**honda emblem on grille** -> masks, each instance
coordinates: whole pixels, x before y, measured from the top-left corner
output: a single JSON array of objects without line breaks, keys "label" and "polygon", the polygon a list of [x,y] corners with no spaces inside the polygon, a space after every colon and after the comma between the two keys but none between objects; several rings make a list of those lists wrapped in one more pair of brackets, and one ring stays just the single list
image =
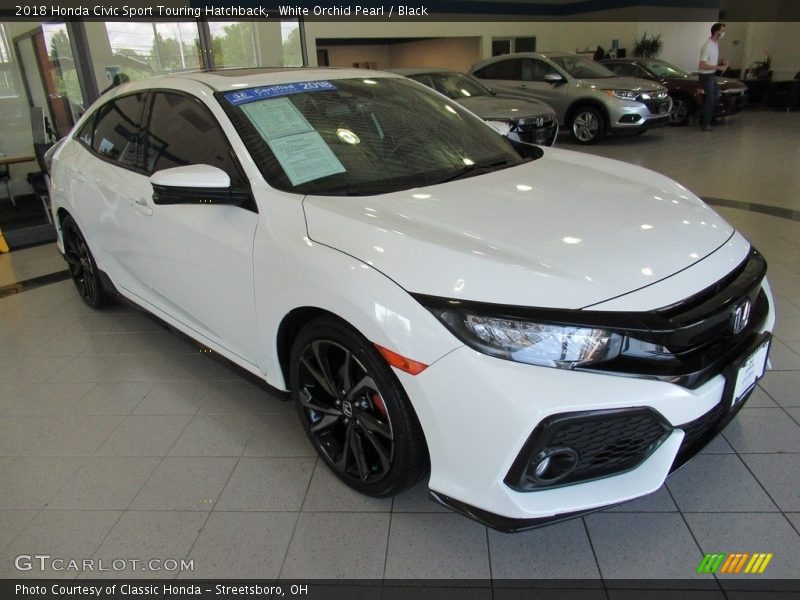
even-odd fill
[{"label": "honda emblem on grille", "polygon": [[734,334],[738,334],[746,327],[749,320],[751,309],[751,301],[747,298],[745,301],[735,306],[731,315],[731,321]]},{"label": "honda emblem on grille", "polygon": [[535,120],[535,126],[540,127],[538,126],[542,126],[544,123],[544,118],[542,117],[537,117]]}]

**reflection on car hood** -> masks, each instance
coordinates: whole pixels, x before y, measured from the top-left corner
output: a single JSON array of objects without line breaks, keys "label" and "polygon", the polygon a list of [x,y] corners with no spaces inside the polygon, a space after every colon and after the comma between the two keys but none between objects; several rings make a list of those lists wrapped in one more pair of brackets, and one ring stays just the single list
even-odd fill
[{"label": "reflection on car hood", "polygon": [[[304,206],[310,239],[347,253],[375,267],[410,292],[486,302],[546,307],[583,308],[649,285],[695,264],[724,244],[733,233],[731,226],[682,186],[661,175],[629,164],[565,150],[544,149],[544,157],[527,164],[443,184],[367,197],[338,197],[306,196]],[[712,282],[698,282],[698,291]]]},{"label": "reflection on car hood", "polygon": [[608,77],[610,78],[587,79],[580,79],[581,83],[586,86],[594,87],[598,89],[607,89],[628,90],[644,92],[650,92],[663,89],[663,86],[657,83],[643,79],[632,77]]},{"label": "reflection on car hood", "polygon": [[525,100],[499,96],[474,96],[455,99],[457,102],[483,119],[515,119],[554,115],[556,111],[547,104],[533,100]]},{"label": "reflection on car hood", "polygon": [[717,83],[719,88],[724,91],[737,90],[746,91],[747,87],[744,83],[739,80],[730,78],[722,77],[717,77]]}]

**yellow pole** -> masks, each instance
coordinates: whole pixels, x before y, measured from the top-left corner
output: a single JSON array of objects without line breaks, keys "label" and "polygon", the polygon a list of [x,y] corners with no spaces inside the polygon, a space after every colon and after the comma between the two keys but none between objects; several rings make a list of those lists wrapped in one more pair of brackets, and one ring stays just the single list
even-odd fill
[{"label": "yellow pole", "polygon": [[10,251],[9,247],[2,233],[2,231],[0,228],[0,253],[6,253]]}]

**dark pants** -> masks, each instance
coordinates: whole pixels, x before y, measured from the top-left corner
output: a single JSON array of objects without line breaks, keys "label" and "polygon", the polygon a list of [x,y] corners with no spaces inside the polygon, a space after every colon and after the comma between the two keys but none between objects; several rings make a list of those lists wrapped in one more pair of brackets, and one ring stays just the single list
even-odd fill
[{"label": "dark pants", "polygon": [[715,74],[700,74],[699,79],[703,87],[705,95],[704,104],[702,110],[702,117],[701,124],[704,126],[709,126],[712,120],[715,107],[719,100],[719,91]]}]

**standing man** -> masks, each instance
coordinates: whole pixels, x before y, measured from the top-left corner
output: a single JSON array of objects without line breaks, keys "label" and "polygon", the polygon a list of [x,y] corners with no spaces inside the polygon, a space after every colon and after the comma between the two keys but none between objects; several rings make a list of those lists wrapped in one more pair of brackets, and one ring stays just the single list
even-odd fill
[{"label": "standing man", "polygon": [[711,123],[714,110],[719,98],[719,93],[716,78],[716,70],[721,69],[723,73],[728,69],[729,65],[728,61],[719,62],[719,49],[718,42],[725,35],[726,27],[724,23],[715,23],[711,28],[711,36],[701,48],[699,64],[699,77],[704,89],[705,99],[702,112],[701,129],[705,131],[711,131]]}]

